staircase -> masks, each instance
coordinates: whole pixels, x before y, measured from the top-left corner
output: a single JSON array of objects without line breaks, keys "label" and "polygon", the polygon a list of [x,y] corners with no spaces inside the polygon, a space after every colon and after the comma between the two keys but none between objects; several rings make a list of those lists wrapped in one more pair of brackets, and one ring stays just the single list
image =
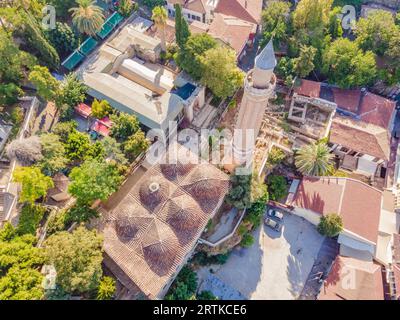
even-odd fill
[{"label": "staircase", "polygon": [[4,220],[5,218],[5,196],[6,194],[4,186],[1,186],[0,189],[0,222]]},{"label": "staircase", "polygon": [[387,279],[386,279],[388,283],[389,287],[390,296],[391,300],[396,300],[397,294],[397,290],[395,282],[395,278],[393,270],[391,265],[389,265],[389,266],[384,269],[386,269]]}]

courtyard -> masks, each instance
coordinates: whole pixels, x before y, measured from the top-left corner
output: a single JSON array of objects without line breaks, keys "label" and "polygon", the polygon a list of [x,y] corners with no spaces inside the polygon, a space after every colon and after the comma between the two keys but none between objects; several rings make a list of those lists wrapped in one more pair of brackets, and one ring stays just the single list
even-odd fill
[{"label": "courtyard", "polygon": [[254,232],[255,242],[250,248],[235,249],[226,263],[221,266],[212,266],[213,272],[210,272],[210,267],[200,269],[198,273],[200,286],[199,290],[210,290],[221,299],[251,299],[276,300],[297,299],[300,295],[323,242],[325,238],[319,234],[314,226],[302,218],[289,214],[285,214],[282,231],[279,233],[265,226],[263,226]]}]

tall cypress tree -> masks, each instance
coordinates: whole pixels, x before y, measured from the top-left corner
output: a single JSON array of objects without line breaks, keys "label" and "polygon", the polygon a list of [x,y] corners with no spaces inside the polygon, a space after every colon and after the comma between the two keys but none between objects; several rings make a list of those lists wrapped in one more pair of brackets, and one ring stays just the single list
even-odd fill
[{"label": "tall cypress tree", "polygon": [[180,5],[179,4],[175,4],[174,6],[175,10],[175,28],[176,42],[181,49],[183,50],[187,40],[189,38],[190,34],[189,27],[186,20],[184,18],[182,14],[182,10]]}]

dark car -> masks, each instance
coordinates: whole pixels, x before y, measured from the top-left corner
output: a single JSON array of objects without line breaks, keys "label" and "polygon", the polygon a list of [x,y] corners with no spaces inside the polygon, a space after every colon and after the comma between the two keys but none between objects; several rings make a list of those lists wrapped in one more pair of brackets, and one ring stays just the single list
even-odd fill
[{"label": "dark car", "polygon": [[272,209],[268,209],[267,214],[270,217],[275,218],[281,221],[283,220],[283,214],[280,212],[276,210]]},{"label": "dark car", "polygon": [[280,232],[282,228],[282,225],[278,222],[269,218],[265,218],[264,223],[268,226],[274,230],[278,232]]}]

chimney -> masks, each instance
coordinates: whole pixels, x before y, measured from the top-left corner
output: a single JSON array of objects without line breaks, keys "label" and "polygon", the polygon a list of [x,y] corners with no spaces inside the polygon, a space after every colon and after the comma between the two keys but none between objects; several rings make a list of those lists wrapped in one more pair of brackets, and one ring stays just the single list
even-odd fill
[{"label": "chimney", "polygon": [[161,102],[157,100],[156,102],[155,100],[155,104],[157,111],[158,115],[162,115],[162,113]]}]

